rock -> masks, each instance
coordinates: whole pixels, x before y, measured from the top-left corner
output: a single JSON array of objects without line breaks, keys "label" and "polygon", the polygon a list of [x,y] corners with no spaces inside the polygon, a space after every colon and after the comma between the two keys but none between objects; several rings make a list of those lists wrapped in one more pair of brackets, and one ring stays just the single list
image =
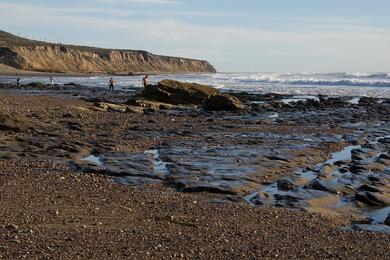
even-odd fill
[{"label": "rock", "polygon": [[385,168],[385,165],[382,164],[378,162],[371,162],[373,163],[368,163],[366,166],[369,170],[374,171],[380,172],[384,172]]},{"label": "rock", "polygon": [[356,202],[357,201],[358,201],[370,206],[383,206],[390,205],[390,197],[377,192],[360,192],[355,195]]},{"label": "rock", "polygon": [[317,180],[313,180],[308,184],[304,187],[307,189],[319,190],[337,194],[338,192],[335,188],[329,185],[328,185],[321,181]]},{"label": "rock", "polygon": [[101,102],[99,103],[95,103],[95,107],[96,106],[103,109],[107,110],[111,110],[111,111],[123,113],[127,111],[127,106],[125,105],[116,104],[112,103]]},{"label": "rock", "polygon": [[378,139],[378,142],[384,144],[390,144],[390,138],[388,137],[384,137],[386,138],[382,138]]},{"label": "rock", "polygon": [[26,87],[37,88],[44,88],[45,86],[46,85],[40,82],[30,82],[32,83],[28,83],[26,86]]},{"label": "rock", "polygon": [[15,116],[0,112],[0,131],[7,131],[22,132],[26,130],[35,130],[40,127],[42,127],[42,124],[35,122],[34,122],[29,119],[19,116]]},{"label": "rock", "polygon": [[365,184],[361,186],[357,189],[360,191],[378,192],[382,191],[380,189],[380,188]]},{"label": "rock", "polygon": [[154,100],[171,104],[187,104],[200,105],[204,103],[209,97],[219,94],[218,90],[208,86],[195,83],[182,82],[171,80],[162,80],[156,85],[149,85],[142,91],[141,97],[148,99]]},{"label": "rock", "polygon": [[287,191],[294,190],[296,187],[290,180],[286,179],[282,179],[277,181],[277,186],[278,190]]},{"label": "rock", "polygon": [[290,195],[286,195],[276,194],[274,196],[275,202],[275,206],[291,207],[295,207],[299,205],[299,204],[302,200],[302,198],[301,198],[294,194],[295,195],[288,194]]},{"label": "rock", "polygon": [[388,154],[380,154],[378,158],[383,159],[390,160],[390,155]]},{"label": "rock", "polygon": [[319,171],[320,174],[328,175],[332,173],[335,169],[335,167],[333,165],[329,164],[326,164],[322,165]]},{"label": "rock", "polygon": [[143,113],[143,109],[139,107],[133,106],[127,106],[126,111],[126,112],[130,113],[141,114]]},{"label": "rock", "polygon": [[16,231],[20,229],[19,228],[17,225],[13,224],[8,224],[10,225],[6,225],[5,228],[12,231]]},{"label": "rock", "polygon": [[390,225],[390,212],[384,222],[384,224],[388,225],[389,227]]},{"label": "rock", "polygon": [[69,83],[64,83],[64,86],[81,87],[82,87],[82,85],[72,82]]},{"label": "rock", "polygon": [[370,97],[362,97],[358,102],[359,105],[365,106],[369,106],[377,104],[378,100],[374,98]]},{"label": "rock", "polygon": [[355,161],[357,161],[364,160],[368,158],[368,155],[361,149],[353,149],[351,152],[351,159]]},{"label": "rock", "polygon": [[254,204],[255,205],[272,205],[273,200],[273,196],[265,192],[261,192],[251,199],[250,202]]},{"label": "rock", "polygon": [[206,110],[223,111],[228,110],[226,111],[242,110],[244,109],[244,105],[237,98],[230,95],[225,94],[222,94],[218,95],[212,96],[207,99],[204,104],[204,109]]},{"label": "rock", "polygon": [[355,164],[351,166],[349,170],[350,170],[350,172],[357,174],[362,173],[368,171],[368,169],[366,165],[356,164]]},{"label": "rock", "polygon": [[361,147],[367,149],[378,151],[380,151],[380,146],[378,144],[368,143],[364,143],[366,144],[362,144]]},{"label": "rock", "polygon": [[218,90],[208,86],[195,83],[182,82],[171,80],[162,80],[156,85],[148,85],[139,96],[129,99],[128,104],[149,107],[156,109],[168,109],[172,108],[172,105],[204,105],[205,110],[242,110],[244,107],[240,100],[236,97],[226,94],[220,94]]},{"label": "rock", "polygon": [[389,159],[385,159],[379,158],[376,160],[376,162],[384,165],[385,166],[389,167],[390,165],[390,160]]}]

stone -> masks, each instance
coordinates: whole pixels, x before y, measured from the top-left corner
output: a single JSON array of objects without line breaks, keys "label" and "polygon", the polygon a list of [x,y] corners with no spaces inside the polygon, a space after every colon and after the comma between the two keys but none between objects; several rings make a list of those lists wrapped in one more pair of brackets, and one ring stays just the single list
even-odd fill
[{"label": "stone", "polygon": [[350,170],[350,172],[357,174],[368,171],[368,169],[366,165],[356,164],[355,164],[351,166],[349,170]]},{"label": "stone", "polygon": [[355,161],[357,161],[364,160],[368,158],[368,156],[363,150],[359,149],[353,149],[351,152],[351,159]]},{"label": "stone", "polygon": [[30,82],[32,83],[28,83],[26,86],[26,87],[37,88],[44,88],[45,86],[46,85],[40,82]]},{"label": "stone", "polygon": [[382,138],[378,139],[378,142],[384,144],[390,144],[390,138],[388,137],[384,137],[386,138]]},{"label": "stone", "polygon": [[206,99],[212,96],[219,94],[219,91],[211,87],[204,85],[193,83],[182,82],[171,80],[162,80],[156,85],[149,85],[142,91],[141,97],[148,99],[154,100],[171,104],[187,104],[200,105],[204,103]]},{"label": "stone", "polygon": [[17,225],[13,224],[9,224],[4,227],[9,230],[15,230],[13,231],[19,230],[19,227]]},{"label": "stone", "polygon": [[359,105],[365,106],[369,106],[377,104],[378,101],[379,100],[371,97],[361,97],[359,101],[358,102]]},{"label": "stone", "polygon": [[286,179],[282,179],[277,181],[277,186],[278,190],[287,191],[294,190],[296,187],[290,180]]},{"label": "stone", "polygon": [[390,225],[390,212],[384,222],[384,224],[388,225],[389,227]]},{"label": "stone", "polygon": [[244,106],[239,99],[235,97],[230,95],[224,94],[220,94],[218,95],[212,96],[207,99],[204,104],[204,110],[223,111],[228,111],[243,110]]},{"label": "stone", "polygon": [[22,132],[28,130],[35,130],[43,126],[41,123],[31,121],[31,120],[21,116],[10,115],[6,113],[2,112],[0,112],[0,131],[5,131]]},{"label": "stone", "polygon": [[328,175],[332,173],[335,169],[335,167],[333,165],[329,164],[326,164],[322,165],[319,171],[320,174]]},{"label": "stone", "polygon": [[319,190],[337,194],[338,192],[335,188],[329,185],[328,185],[321,181],[317,180],[313,180],[308,184],[304,187],[307,189]]},{"label": "stone", "polygon": [[115,104],[113,103],[101,102],[99,103],[95,103],[95,107],[96,106],[105,110],[109,110],[111,111],[124,113],[127,112],[127,108],[129,108],[125,105]]},{"label": "stone", "polygon": [[370,171],[384,172],[385,168],[385,165],[382,164],[378,162],[371,162],[373,163],[369,163],[366,165],[367,169],[372,170]]},{"label": "stone", "polygon": [[383,206],[390,205],[390,197],[377,192],[370,192],[366,191],[368,192],[360,192],[355,195],[355,200],[370,206]]},{"label": "stone", "polygon": [[390,155],[386,153],[382,153],[384,154],[380,154],[378,158],[383,159],[390,160]]},{"label": "stone", "polygon": [[380,188],[365,184],[363,185],[358,188],[360,192],[361,191],[377,192],[379,192],[382,190]]},{"label": "stone", "polygon": [[203,105],[205,110],[223,111],[224,110],[240,110],[244,109],[244,106],[238,98],[227,94],[220,94],[218,90],[208,86],[195,83],[182,82],[171,80],[162,80],[156,85],[147,85],[141,94],[133,98],[128,100],[127,104],[149,107],[152,107],[157,110],[162,109],[168,109],[172,108],[172,105],[186,105],[199,106]]}]

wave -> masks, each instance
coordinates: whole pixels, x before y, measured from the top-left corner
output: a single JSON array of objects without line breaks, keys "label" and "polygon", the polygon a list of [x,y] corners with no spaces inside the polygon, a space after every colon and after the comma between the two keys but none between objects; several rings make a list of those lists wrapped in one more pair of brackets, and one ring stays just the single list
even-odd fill
[{"label": "wave", "polygon": [[389,78],[390,80],[390,73],[373,73],[361,72],[358,72],[354,73],[346,73],[344,74],[348,77],[359,78]]},{"label": "wave", "polygon": [[[388,77],[388,74],[368,74],[351,77],[351,75],[348,79],[345,72],[344,76],[338,75],[340,76],[335,76],[335,74],[324,74],[310,75],[313,77],[302,77],[302,74],[294,74],[289,76],[278,74],[251,75],[231,76],[230,80],[238,83],[249,84],[272,84],[293,85],[316,86],[354,86],[361,87],[359,86],[374,87],[390,87],[390,77]],[[378,77],[378,75],[382,75],[382,79],[376,79],[373,77]]]}]

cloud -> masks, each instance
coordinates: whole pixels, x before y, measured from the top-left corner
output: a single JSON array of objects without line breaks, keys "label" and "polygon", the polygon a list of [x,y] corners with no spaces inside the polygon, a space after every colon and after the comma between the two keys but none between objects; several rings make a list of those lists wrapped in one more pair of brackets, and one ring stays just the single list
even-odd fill
[{"label": "cloud", "polygon": [[9,28],[20,28],[30,33],[38,28],[42,28],[37,36],[53,39],[60,38],[67,38],[66,42],[104,47],[119,48],[143,49],[162,54],[198,58],[210,60],[219,70],[228,71],[382,71],[390,69],[390,61],[386,58],[390,56],[390,29],[365,26],[353,24],[340,27],[335,24],[333,29],[330,25],[323,27],[303,27],[298,30],[274,30],[251,27],[246,27],[206,25],[198,25],[180,20],[165,19],[145,20],[131,20],[119,17],[86,16],[71,9],[64,12],[59,8],[39,7],[11,4],[5,5],[0,3],[0,16],[1,24]]}]

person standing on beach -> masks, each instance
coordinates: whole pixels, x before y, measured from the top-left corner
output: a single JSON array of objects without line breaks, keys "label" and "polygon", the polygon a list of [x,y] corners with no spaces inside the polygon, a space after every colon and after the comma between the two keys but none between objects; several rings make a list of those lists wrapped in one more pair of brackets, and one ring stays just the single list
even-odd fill
[{"label": "person standing on beach", "polygon": [[147,87],[149,84],[149,79],[148,75],[145,75],[142,80],[142,83],[144,87]]},{"label": "person standing on beach", "polygon": [[109,91],[111,91],[111,89],[114,93],[114,90],[115,82],[113,78],[111,77],[109,80],[109,85],[108,83],[109,87]]},{"label": "person standing on beach", "polygon": [[20,85],[20,78],[17,78],[16,83],[19,88]]},{"label": "person standing on beach", "polygon": [[50,76],[50,83],[52,88],[54,88],[54,78]]}]

